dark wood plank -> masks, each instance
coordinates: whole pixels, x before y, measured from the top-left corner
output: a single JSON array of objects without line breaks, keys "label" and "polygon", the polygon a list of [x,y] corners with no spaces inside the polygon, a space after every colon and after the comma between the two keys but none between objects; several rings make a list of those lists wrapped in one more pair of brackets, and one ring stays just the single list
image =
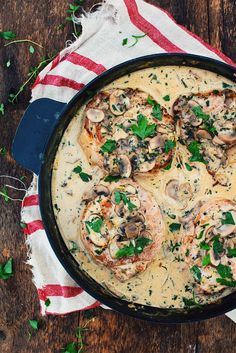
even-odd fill
[{"label": "dark wood plank", "polygon": [[[62,317],[40,317],[39,308],[36,290],[31,280],[31,273],[29,268],[25,263],[27,256],[27,251],[19,224],[20,203],[10,202],[6,204],[0,197],[0,261],[4,261],[9,256],[14,256],[15,276],[8,281],[0,284],[0,353],[59,353],[61,348],[74,339],[74,333],[78,324],[83,326],[88,320],[85,313],[76,313]],[[85,335],[89,353],[126,353],[173,352],[190,353],[221,352],[234,353],[236,340],[236,327],[234,323],[224,316],[200,323],[171,326],[165,325],[153,325],[129,318],[117,313],[100,309],[95,309],[96,318],[89,325],[91,331]],[[28,0],[17,0],[13,2],[1,0],[0,29],[16,31],[19,38],[29,38],[44,45],[44,50],[37,50],[33,56],[29,53],[27,43],[0,49],[0,102],[6,101],[10,92],[15,91],[26,78],[30,66],[37,65],[41,55],[52,54],[63,48],[67,39],[71,39],[72,26],[65,21],[68,2],[64,0],[39,0],[33,2]],[[197,34],[210,43],[235,59],[236,49],[235,44],[235,0],[229,0],[180,0],[166,0],[158,1],[152,0],[151,2],[171,12],[176,20]],[[19,120],[28,104],[30,94],[29,87],[22,93],[16,106],[8,106],[4,117],[0,117],[0,147],[6,146],[9,152],[13,136]],[[14,176],[26,175],[28,185],[31,175],[15,164],[8,153],[6,158],[0,157],[0,174],[8,174]],[[28,320],[34,318],[40,319],[40,331],[33,333],[32,338],[28,340],[29,325]],[[8,69],[3,66],[9,58],[13,64]],[[87,9],[97,1],[84,1]],[[58,26],[65,22],[65,27],[58,30]],[[4,181],[0,179],[0,188],[4,185]]]}]

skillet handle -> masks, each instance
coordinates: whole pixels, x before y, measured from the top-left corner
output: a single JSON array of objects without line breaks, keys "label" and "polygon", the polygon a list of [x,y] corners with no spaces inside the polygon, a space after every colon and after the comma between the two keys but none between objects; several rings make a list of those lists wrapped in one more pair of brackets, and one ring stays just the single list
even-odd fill
[{"label": "skillet handle", "polygon": [[38,175],[40,171],[40,169],[43,159],[44,152],[47,142],[53,131],[59,119],[61,111],[66,105],[66,103],[62,103],[48,98],[41,98],[31,103],[23,116],[17,129],[12,146],[12,154],[14,159],[22,166]]}]

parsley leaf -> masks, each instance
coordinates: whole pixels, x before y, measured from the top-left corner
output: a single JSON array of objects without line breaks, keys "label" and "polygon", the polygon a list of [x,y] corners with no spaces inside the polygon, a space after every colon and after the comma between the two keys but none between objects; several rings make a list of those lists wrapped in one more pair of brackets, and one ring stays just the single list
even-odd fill
[{"label": "parsley leaf", "polygon": [[200,249],[205,250],[210,250],[210,246],[204,241],[202,241],[199,246],[200,246]]},{"label": "parsley leaf", "polygon": [[101,151],[104,153],[110,153],[114,151],[117,147],[116,141],[114,140],[108,139],[101,147]]},{"label": "parsley leaf", "polygon": [[203,162],[201,163],[207,164],[206,163],[201,153],[200,149],[201,145],[196,141],[192,141],[188,146],[188,151],[193,155],[189,157],[189,161],[194,162]]},{"label": "parsley leaf", "polygon": [[166,140],[164,146],[164,151],[165,153],[169,153],[171,149],[172,150],[176,145],[176,142],[171,140]]},{"label": "parsley leaf", "polygon": [[90,234],[90,229],[91,229],[96,233],[101,233],[101,229],[103,224],[103,220],[100,218],[96,218],[91,221],[85,221],[86,227],[89,234]]},{"label": "parsley leaf", "polygon": [[133,243],[129,242],[131,243],[129,245],[119,249],[116,253],[116,258],[120,259],[120,258],[137,255],[143,252],[144,248],[149,245],[152,241],[151,239],[144,237],[138,237],[138,238],[134,240],[135,244],[134,246]]},{"label": "parsley leaf", "polygon": [[227,250],[228,251],[227,256],[230,257],[236,257],[236,248],[232,248],[234,249],[228,247]]},{"label": "parsley leaf", "polygon": [[156,130],[156,125],[155,123],[151,124],[148,124],[148,120],[147,119],[144,115],[140,114],[138,116],[138,124],[136,125],[132,125],[131,128],[134,134],[138,136],[140,139],[144,139],[147,137],[151,136]]},{"label": "parsley leaf", "polygon": [[169,229],[172,233],[173,232],[180,230],[181,226],[181,224],[177,223],[172,223],[169,225]]},{"label": "parsley leaf", "polygon": [[72,247],[68,250],[72,253],[74,253],[78,251],[79,249],[78,244],[75,242],[71,240],[69,242],[71,246]]},{"label": "parsley leaf", "polygon": [[214,238],[213,236],[213,250],[215,254],[219,254],[223,252],[223,245],[219,240],[220,237],[219,236],[215,236]]},{"label": "parsley leaf", "polygon": [[223,214],[225,217],[226,218],[221,220],[222,225],[228,224],[235,225],[235,222],[233,217],[231,213],[232,212],[224,212]]},{"label": "parsley leaf", "polygon": [[82,172],[82,168],[80,166],[76,166],[73,170],[74,173],[79,174],[80,177],[82,181],[86,182],[90,182],[88,181],[92,180],[92,176],[84,172]]},{"label": "parsley leaf", "polygon": [[122,46],[123,46],[127,45],[128,41],[128,38],[124,38],[122,41]]},{"label": "parsley leaf", "polygon": [[185,163],[185,166],[188,171],[192,171],[194,169],[187,163]]},{"label": "parsley leaf", "polygon": [[211,117],[203,112],[201,107],[199,106],[195,106],[197,107],[193,107],[192,110],[196,117],[197,117],[203,120],[204,121],[206,121]]},{"label": "parsley leaf", "polygon": [[2,32],[4,31],[0,31],[0,38],[2,38],[6,40],[11,40],[15,38],[16,36],[17,35],[13,32],[9,31]]},{"label": "parsley leaf", "polygon": [[210,264],[211,262],[210,258],[210,254],[207,254],[207,255],[203,257],[202,262],[202,266],[206,266]]},{"label": "parsley leaf", "polygon": [[222,264],[219,264],[216,269],[217,269],[217,271],[221,277],[222,278],[227,278],[231,279],[232,278],[232,274],[231,269],[230,267]]},{"label": "parsley leaf", "polygon": [[6,280],[10,278],[13,274],[13,259],[11,258],[9,258],[7,262],[3,264],[0,264],[0,279]]},{"label": "parsley leaf", "polygon": [[132,203],[128,197],[127,197],[125,193],[117,191],[116,190],[114,194],[115,198],[115,203],[119,205],[122,200],[124,204],[128,206],[129,211],[131,211],[138,206],[136,206],[136,205]]},{"label": "parsley leaf", "polygon": [[3,116],[5,112],[4,109],[4,105],[2,102],[0,105],[0,112]]},{"label": "parsley leaf", "polygon": [[195,279],[200,282],[201,280],[201,271],[197,265],[195,265],[191,267],[190,270],[192,272]]},{"label": "parsley leaf", "polygon": [[163,97],[163,100],[168,101],[170,101],[170,95],[167,95]]},{"label": "parsley leaf", "polygon": [[38,321],[36,320],[29,320],[29,323],[34,330],[38,330]]},{"label": "parsley leaf", "polygon": [[152,113],[151,113],[153,117],[160,121],[162,120],[162,113],[160,104],[159,104],[154,100],[150,97],[148,97],[147,102],[147,103],[152,105],[153,107]]},{"label": "parsley leaf", "polygon": [[236,287],[236,281],[234,280],[230,280],[232,281],[222,278],[217,278],[216,281],[222,285],[224,285],[230,287]]},{"label": "parsley leaf", "polygon": [[233,86],[224,82],[222,82],[222,87],[225,88],[230,88]]},{"label": "parsley leaf", "polygon": [[115,176],[111,175],[109,175],[105,177],[104,180],[106,182],[110,182],[108,183],[115,182],[116,182],[120,180],[121,178],[121,176],[113,175]]}]

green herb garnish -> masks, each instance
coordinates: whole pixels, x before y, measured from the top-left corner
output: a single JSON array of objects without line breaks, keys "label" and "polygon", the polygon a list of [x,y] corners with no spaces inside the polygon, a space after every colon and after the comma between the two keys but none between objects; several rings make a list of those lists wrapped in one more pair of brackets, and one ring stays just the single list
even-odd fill
[{"label": "green herb garnish", "polygon": [[233,86],[224,82],[222,82],[222,87],[225,88],[230,88]]},{"label": "green herb garnish", "polygon": [[13,276],[13,259],[10,257],[6,263],[2,264],[0,264],[0,279],[6,280]]},{"label": "green herb garnish", "polygon": [[194,169],[187,163],[185,163],[185,166],[188,171],[192,171]]},{"label": "green herb garnish", "polygon": [[205,250],[210,250],[210,246],[204,241],[202,241],[199,245],[200,249]]},{"label": "green herb garnish", "polygon": [[176,142],[171,140],[166,140],[164,146],[164,151],[165,153],[169,153],[176,145]]},{"label": "green herb garnish", "polygon": [[69,242],[71,246],[69,250],[71,253],[74,253],[78,251],[79,249],[79,248],[77,243],[71,240]]},{"label": "green herb garnish", "polygon": [[103,220],[100,218],[96,218],[91,221],[85,221],[86,227],[87,230],[90,235],[90,229],[91,229],[96,233],[101,233],[101,229],[103,225]]},{"label": "green herb garnish", "polygon": [[180,230],[181,226],[181,224],[177,223],[172,223],[169,225],[169,229],[172,233],[173,232]]},{"label": "green herb garnish", "polygon": [[115,176],[111,175],[109,175],[105,177],[104,180],[106,182],[110,182],[108,183],[114,182],[118,182],[121,178],[121,176],[113,175]]},{"label": "green herb garnish", "polygon": [[128,41],[128,38],[124,38],[122,41],[122,46],[123,46],[127,45]]},{"label": "green herb garnish", "polygon": [[223,252],[223,245],[219,240],[220,237],[218,236],[216,236],[212,238],[213,242],[213,250],[215,254],[219,254]]},{"label": "green herb garnish", "polygon": [[82,168],[80,166],[76,166],[73,170],[74,173],[79,174],[80,177],[82,181],[86,182],[90,182],[88,181],[92,180],[92,176],[82,171]]},{"label": "green herb garnish", "polygon": [[154,118],[160,121],[162,120],[162,113],[160,104],[159,104],[154,100],[150,98],[152,97],[148,97],[147,102],[147,103],[152,105],[153,107],[152,113],[151,113]]},{"label": "green herb garnish", "polygon": [[38,321],[36,320],[29,320],[29,323],[31,327],[35,330],[38,330]]},{"label": "green herb garnish", "polygon": [[189,161],[194,162],[201,162],[205,164],[206,164],[206,162],[203,157],[200,150],[201,144],[196,141],[192,141],[188,146],[188,151],[193,155],[189,157]]},{"label": "green herb garnish", "polygon": [[152,241],[151,239],[143,237],[139,237],[134,240],[135,246],[134,244],[130,242],[130,244],[118,250],[116,254],[116,258],[120,259],[120,258],[137,255],[143,252],[144,248],[149,245]]},{"label": "green herb garnish", "polygon": [[236,257],[236,248],[229,248],[228,246],[227,251],[228,251],[227,254],[228,257]]},{"label": "green herb garnish", "polygon": [[114,151],[117,147],[117,144],[115,140],[108,139],[101,147],[101,151],[104,153],[110,153]]},{"label": "green herb garnish", "polygon": [[167,95],[163,97],[163,100],[168,101],[170,101],[170,95]]},{"label": "green herb garnish", "polygon": [[115,203],[119,205],[122,200],[124,204],[128,206],[129,211],[131,211],[138,206],[134,205],[126,195],[125,193],[117,191],[116,190],[114,194],[115,198]]},{"label": "green herb garnish", "polygon": [[5,31],[0,31],[0,38],[2,38],[6,40],[11,40],[15,38],[16,36],[16,34],[15,33],[10,31],[7,31],[3,32]]},{"label": "green herb garnish", "polygon": [[210,254],[207,254],[207,255],[203,257],[202,262],[202,266],[204,266],[204,267],[210,264],[211,262],[210,258]]},{"label": "green herb garnish", "polygon": [[191,267],[190,270],[192,272],[195,279],[200,282],[201,280],[201,271],[197,265],[195,265]]},{"label": "green herb garnish", "polygon": [[222,226],[223,225],[228,224],[235,225],[235,222],[233,217],[231,213],[232,212],[224,212],[223,214],[225,217],[225,219],[221,219]]},{"label": "green herb garnish", "polygon": [[141,139],[145,139],[145,138],[150,136],[153,135],[156,130],[156,126],[157,127],[155,123],[151,124],[148,124],[148,120],[147,119],[144,115],[140,114],[138,116],[138,124],[136,125],[132,125],[131,128],[134,134],[138,136]]},{"label": "green herb garnish", "polygon": [[201,107],[199,106],[195,106],[197,107],[193,107],[192,110],[196,117],[197,117],[203,120],[204,121],[206,121],[211,117],[203,112]]}]

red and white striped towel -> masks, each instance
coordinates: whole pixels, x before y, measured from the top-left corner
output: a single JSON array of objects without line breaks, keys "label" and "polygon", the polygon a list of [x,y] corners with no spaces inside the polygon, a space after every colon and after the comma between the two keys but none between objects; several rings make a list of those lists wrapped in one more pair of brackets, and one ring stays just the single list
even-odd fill
[{"label": "red and white striped towel", "polygon": [[[142,0],[106,0],[96,12],[83,15],[80,19],[83,28],[81,37],[67,48],[62,51],[39,75],[32,89],[32,101],[39,98],[46,97],[63,102],[67,102],[88,82],[107,69],[126,60],[148,54],[171,52],[193,53],[221,60],[235,66],[231,59],[214,49],[183,27],[178,25],[168,13],[157,7],[149,4]],[[52,250],[43,227],[38,204],[37,176],[34,176],[33,182],[22,203],[22,220],[27,226],[24,230],[30,250],[28,263],[32,266],[33,279],[38,291],[42,314],[63,314],[84,309],[92,308],[101,305],[97,301],[80,288],[70,277],[59,262]],[[146,34],[134,47],[122,46],[122,40],[127,37],[130,44],[133,35],[141,35]],[[46,308],[45,301],[49,297],[51,304]]]}]

